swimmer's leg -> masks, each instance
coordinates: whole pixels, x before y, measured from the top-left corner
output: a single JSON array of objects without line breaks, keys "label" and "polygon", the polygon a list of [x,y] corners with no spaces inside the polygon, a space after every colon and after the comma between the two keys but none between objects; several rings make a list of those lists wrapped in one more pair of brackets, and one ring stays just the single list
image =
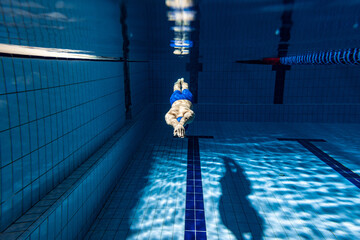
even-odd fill
[{"label": "swimmer's leg", "polygon": [[182,90],[187,89],[188,89],[188,83],[185,82],[183,77],[182,79],[181,77],[180,81],[181,81]]},{"label": "swimmer's leg", "polygon": [[174,84],[173,91],[175,92],[177,90],[181,91],[181,79],[178,79]]}]

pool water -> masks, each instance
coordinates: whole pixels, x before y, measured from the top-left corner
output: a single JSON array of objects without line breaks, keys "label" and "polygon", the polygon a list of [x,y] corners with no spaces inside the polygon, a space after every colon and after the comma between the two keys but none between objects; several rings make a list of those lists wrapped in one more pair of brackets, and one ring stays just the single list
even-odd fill
[{"label": "pool water", "polygon": [[[358,174],[360,170],[358,143],[360,125],[330,124],[253,123],[195,122],[188,134],[192,136],[211,136],[215,138],[198,138],[206,229],[201,231],[193,228],[194,233],[206,232],[206,239],[354,239],[360,238],[360,185],[356,186],[297,142],[291,141],[279,141],[278,138],[315,139],[322,139],[327,142],[313,142],[318,148]],[[187,197],[187,174],[189,139],[172,138],[169,130],[159,121],[147,135],[137,153],[124,171],[119,182],[87,235],[87,239],[144,239],[184,239],[186,229]]]}]

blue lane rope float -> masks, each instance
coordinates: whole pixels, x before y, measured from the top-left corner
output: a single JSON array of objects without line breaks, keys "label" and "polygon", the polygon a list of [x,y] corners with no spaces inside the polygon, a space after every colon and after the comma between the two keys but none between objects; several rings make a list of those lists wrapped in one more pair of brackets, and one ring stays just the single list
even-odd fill
[{"label": "blue lane rope float", "polygon": [[319,65],[342,64],[347,65],[360,65],[360,53],[359,48],[351,48],[349,49],[341,50],[327,51],[308,53],[303,55],[280,57],[279,62],[284,65],[300,65],[304,64]]},{"label": "blue lane rope float", "polygon": [[333,64],[352,65],[360,65],[360,48],[350,48],[343,50],[335,50],[315,52],[308,53],[300,55],[291,56],[279,57],[264,58],[259,60],[236,60],[237,63],[253,64],[268,65],[329,65]]}]

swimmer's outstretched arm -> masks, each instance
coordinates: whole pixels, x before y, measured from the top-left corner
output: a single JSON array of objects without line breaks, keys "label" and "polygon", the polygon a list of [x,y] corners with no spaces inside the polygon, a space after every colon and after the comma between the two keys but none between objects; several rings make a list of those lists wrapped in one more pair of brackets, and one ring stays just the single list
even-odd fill
[{"label": "swimmer's outstretched arm", "polygon": [[175,113],[170,109],[168,113],[165,116],[166,123],[174,128],[173,136],[179,136],[177,137],[184,138],[185,136],[185,127],[184,129],[185,124],[191,123],[193,120],[195,116],[194,112],[191,110],[187,111],[182,118],[180,122],[177,121]]},{"label": "swimmer's outstretched arm", "polygon": [[177,121],[175,113],[170,108],[170,111],[165,115],[165,119],[168,125],[172,126],[174,128],[173,135],[182,138],[186,137],[185,136],[185,129],[182,123],[181,123]]},{"label": "swimmer's outstretched arm", "polygon": [[190,124],[194,119],[195,118],[195,114],[194,111],[190,110],[190,109],[186,112],[180,121],[180,122],[177,121],[176,114],[170,109],[165,116],[165,120],[167,124],[174,127],[180,124],[183,126],[187,125],[185,124]]},{"label": "swimmer's outstretched arm", "polygon": [[176,114],[170,109],[165,116],[165,120],[167,124],[175,128],[175,126],[179,124],[179,123],[176,118]]},{"label": "swimmer's outstretched arm", "polygon": [[194,111],[193,111],[189,109],[184,115],[184,116],[180,121],[180,122],[184,127],[187,124],[191,124],[189,123],[193,122],[194,118],[195,118],[195,114]]}]

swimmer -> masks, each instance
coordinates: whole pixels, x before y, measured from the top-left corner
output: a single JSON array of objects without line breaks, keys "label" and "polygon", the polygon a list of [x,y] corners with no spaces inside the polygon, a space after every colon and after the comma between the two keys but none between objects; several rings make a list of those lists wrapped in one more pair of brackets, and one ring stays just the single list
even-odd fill
[{"label": "swimmer", "polygon": [[170,102],[171,106],[170,110],[166,113],[165,118],[166,123],[174,128],[173,135],[181,138],[185,138],[185,130],[187,130],[189,124],[193,121],[195,117],[195,113],[191,110],[192,106],[193,97],[191,93],[188,88],[188,83],[185,82],[183,78],[177,80],[174,84],[173,91],[174,91],[170,98]]}]

